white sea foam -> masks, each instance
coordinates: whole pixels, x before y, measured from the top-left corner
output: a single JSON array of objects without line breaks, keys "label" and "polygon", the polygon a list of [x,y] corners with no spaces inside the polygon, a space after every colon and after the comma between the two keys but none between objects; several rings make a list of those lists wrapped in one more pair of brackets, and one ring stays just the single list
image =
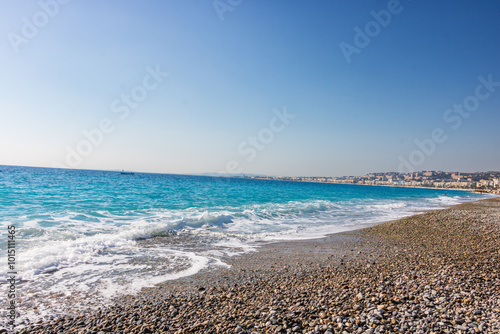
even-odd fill
[{"label": "white sea foam", "polygon": [[88,216],[69,212],[63,216],[53,216],[54,225],[42,228],[36,219],[29,219],[23,223],[22,232],[32,242],[22,251],[23,259],[19,262],[24,279],[32,280],[42,273],[82,263],[99,263],[103,255],[124,254],[137,252],[137,240],[166,236],[173,232],[196,235],[202,238],[210,234],[216,241],[212,244],[230,248],[229,240],[233,240],[235,249],[247,249],[247,241],[280,239],[287,238],[305,238],[352,229],[365,225],[398,218],[420,211],[459,203],[463,199],[459,197],[441,196],[410,205],[406,202],[394,201],[375,203],[366,205],[349,203],[343,205],[326,201],[296,202],[250,206],[236,209],[232,208],[211,212],[192,209],[179,212],[164,210],[151,211],[142,216],[124,220],[120,217],[115,217],[105,212],[91,219],[83,218]]}]

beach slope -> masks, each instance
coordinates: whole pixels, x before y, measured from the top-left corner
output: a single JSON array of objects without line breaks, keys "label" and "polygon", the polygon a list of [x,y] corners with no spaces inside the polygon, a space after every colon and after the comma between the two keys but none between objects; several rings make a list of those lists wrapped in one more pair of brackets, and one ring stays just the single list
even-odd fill
[{"label": "beach slope", "polygon": [[140,295],[120,298],[110,307],[47,322],[28,325],[21,333],[250,333],[375,333],[398,332],[425,333],[499,333],[500,326],[500,198],[492,198],[413,216],[360,230],[332,235],[321,239],[276,243],[261,246],[260,251],[238,257],[228,258],[231,268],[209,271],[144,290]]}]

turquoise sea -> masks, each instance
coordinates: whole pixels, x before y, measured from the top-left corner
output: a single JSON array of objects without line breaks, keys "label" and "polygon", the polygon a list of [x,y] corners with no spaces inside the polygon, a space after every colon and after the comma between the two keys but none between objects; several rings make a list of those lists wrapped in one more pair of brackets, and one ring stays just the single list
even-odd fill
[{"label": "turquoise sea", "polygon": [[[122,293],[136,293],[143,287],[193,274],[207,267],[227,266],[222,258],[258,250],[258,246],[264,242],[320,237],[326,234],[355,229],[409,215],[468,201],[477,200],[487,196],[461,191],[438,190],[275,181],[180,175],[134,173],[130,176],[119,172],[0,166],[0,195],[2,239],[0,245],[5,255],[7,246],[7,226],[16,225],[18,286],[21,317],[45,317],[65,311],[65,298],[73,306],[102,303]],[[3,269],[2,281],[4,288],[7,277]]]}]

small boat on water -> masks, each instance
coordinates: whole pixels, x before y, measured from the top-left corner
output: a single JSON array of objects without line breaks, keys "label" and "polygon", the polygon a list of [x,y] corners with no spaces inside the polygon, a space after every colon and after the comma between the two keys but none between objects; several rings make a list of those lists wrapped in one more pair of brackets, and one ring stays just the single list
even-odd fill
[{"label": "small boat on water", "polygon": [[122,169],[121,174],[126,175],[134,175],[134,172],[129,171],[125,171],[123,170]]}]

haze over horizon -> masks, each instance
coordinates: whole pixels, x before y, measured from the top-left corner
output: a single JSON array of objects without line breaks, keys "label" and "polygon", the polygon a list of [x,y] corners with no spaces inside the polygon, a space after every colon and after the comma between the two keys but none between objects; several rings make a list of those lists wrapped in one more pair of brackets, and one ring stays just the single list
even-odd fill
[{"label": "haze over horizon", "polygon": [[3,38],[0,47],[1,90],[0,107],[0,165],[11,165],[186,174],[217,172],[293,176],[330,176],[361,175],[371,172],[436,170],[469,172],[499,170],[500,114],[500,3],[492,0],[475,3],[467,1],[390,1],[275,2],[235,0],[220,0],[192,3],[184,2],[92,1],[42,0],[21,2],[5,1],[0,17],[0,28]]}]

